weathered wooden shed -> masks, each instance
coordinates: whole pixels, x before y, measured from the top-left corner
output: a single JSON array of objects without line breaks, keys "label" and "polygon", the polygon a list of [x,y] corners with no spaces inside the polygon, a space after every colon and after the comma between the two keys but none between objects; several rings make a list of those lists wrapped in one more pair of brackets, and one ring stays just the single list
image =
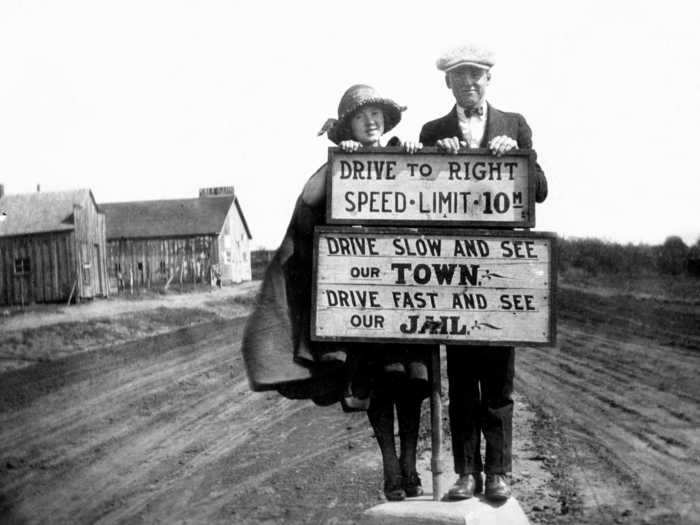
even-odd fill
[{"label": "weathered wooden shed", "polygon": [[112,286],[120,288],[160,286],[170,282],[205,283],[212,284],[218,275],[223,282],[241,282],[251,279],[250,246],[251,235],[240,205],[231,187],[200,189],[200,198],[186,199],[107,203],[101,205],[107,217],[108,269]]},{"label": "weathered wooden shed", "polygon": [[108,295],[106,267],[105,217],[97,205],[92,192],[88,189],[54,192],[38,192],[26,194],[5,195],[0,185],[0,274],[0,304],[28,304],[36,302],[66,301],[71,297],[77,300]]}]

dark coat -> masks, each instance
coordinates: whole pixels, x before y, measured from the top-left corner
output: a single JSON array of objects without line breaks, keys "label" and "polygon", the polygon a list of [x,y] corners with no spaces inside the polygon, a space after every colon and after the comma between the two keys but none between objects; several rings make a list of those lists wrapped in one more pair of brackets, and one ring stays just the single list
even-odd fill
[{"label": "dark coat", "polygon": [[[428,354],[423,349],[388,344],[311,342],[310,337],[310,324],[313,254],[313,235],[315,226],[325,224],[325,165],[312,176],[297,202],[283,241],[266,271],[254,310],[247,322],[242,340],[242,352],[251,390],[257,391],[274,390],[287,397],[297,399],[311,399],[318,405],[328,405],[341,400],[344,409],[352,409],[348,404],[353,396],[365,400],[371,389],[387,384],[382,379],[385,373],[405,375],[411,380],[414,390],[423,397],[429,395],[428,370]],[[304,195],[314,194],[311,205],[304,202]]]},{"label": "dark coat", "polygon": [[[486,148],[490,140],[503,134],[516,140],[519,149],[525,149],[532,150],[535,157],[535,169],[536,185],[535,198],[536,202],[543,202],[548,194],[547,181],[543,172],[537,161],[537,156],[533,149],[532,140],[532,132],[524,117],[517,113],[504,112],[497,109],[488,104],[487,119],[484,136],[479,147]],[[456,105],[447,115],[427,123],[423,127],[420,134],[420,142],[425,146],[435,146],[437,140],[454,137],[464,139],[459,123]]]},{"label": "dark coat", "polygon": [[290,398],[309,398],[322,405],[332,404],[342,397],[344,367],[347,352],[338,344],[310,344],[309,328],[313,226],[319,223],[322,210],[308,205],[299,196],[291,220],[283,240],[266,271],[254,310],[247,322],[242,340],[242,352],[250,386],[253,391],[276,390]]}]

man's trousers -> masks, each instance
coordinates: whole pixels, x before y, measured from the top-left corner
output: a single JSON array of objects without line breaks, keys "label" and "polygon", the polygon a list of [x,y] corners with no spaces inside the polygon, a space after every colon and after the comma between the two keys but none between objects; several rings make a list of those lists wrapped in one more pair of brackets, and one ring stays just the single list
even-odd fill
[{"label": "man's trousers", "polygon": [[[504,474],[512,471],[512,437],[514,358],[514,347],[480,346],[464,346],[447,346],[447,366],[449,389],[449,414],[455,472],[461,475],[484,471],[488,474]],[[480,435],[482,431],[486,442],[485,459],[482,465],[480,450]]]}]

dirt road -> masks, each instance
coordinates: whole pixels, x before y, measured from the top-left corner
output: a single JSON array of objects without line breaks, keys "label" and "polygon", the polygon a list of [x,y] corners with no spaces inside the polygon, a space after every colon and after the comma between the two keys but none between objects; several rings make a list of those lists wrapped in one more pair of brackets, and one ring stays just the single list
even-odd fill
[{"label": "dirt road", "polygon": [[[243,319],[183,330],[167,336],[97,352],[84,353],[62,361],[9,373],[4,376],[0,450],[2,466],[3,521],[37,523],[144,523],[180,521],[198,523],[278,522],[284,518],[322,522],[324,508],[339,505],[353,507],[353,497],[376,486],[361,476],[373,476],[372,469],[360,470],[336,488],[344,494],[325,491],[319,509],[279,505],[281,498],[293,502],[294,496],[316,485],[328,487],[327,475],[337,464],[355,455],[351,443],[367,442],[367,427],[361,417],[350,417],[342,428],[327,422],[337,415],[337,410],[312,407],[309,403],[290,402],[275,395],[251,394],[239,358],[232,349],[239,341]],[[278,471],[286,472],[279,480]]]},{"label": "dirt road", "polygon": [[[354,523],[365,508],[381,500],[380,459],[364,414],[344,414],[335,407],[319,408],[307,402],[290,401],[273,394],[250,393],[238,352],[244,318],[211,320],[167,334],[45,361],[0,375],[0,523]],[[694,346],[700,331],[697,312],[675,313],[671,307],[651,315],[653,304],[621,305],[619,300],[564,290],[557,349],[522,349],[518,351],[514,489],[533,523],[592,524],[622,523],[673,524],[699,523],[697,484],[699,478],[698,389],[699,349]]]},{"label": "dirt road", "polygon": [[[0,394],[0,521],[11,523],[173,523],[356,523],[362,511],[381,500],[380,457],[364,413],[344,414],[335,407],[319,408],[308,402],[289,401],[275,394],[250,393],[239,355],[233,350],[239,344],[243,319],[208,323],[140,341],[45,362],[4,374]],[[523,503],[557,508],[556,496],[545,491],[549,476],[541,467],[541,459],[529,441],[532,413],[519,402],[518,421],[524,439],[516,439],[515,452]],[[429,429],[423,425],[424,450],[427,446]],[[421,465],[425,471],[430,455],[422,454]]]},{"label": "dirt road", "polygon": [[561,319],[557,348],[523,349],[518,354],[516,388],[553,420],[554,424],[565,430],[566,455],[562,458],[576,482],[588,523],[608,523],[624,514],[633,524],[645,520],[655,523],[700,523],[700,381],[700,318],[698,307],[651,300],[587,294],[579,290],[563,288],[559,293]]}]

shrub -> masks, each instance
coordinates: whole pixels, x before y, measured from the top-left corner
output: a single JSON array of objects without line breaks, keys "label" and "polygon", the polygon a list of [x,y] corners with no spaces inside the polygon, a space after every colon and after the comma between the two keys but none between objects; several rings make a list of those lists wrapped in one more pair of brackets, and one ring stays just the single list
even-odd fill
[{"label": "shrub", "polygon": [[669,236],[658,250],[658,267],[660,272],[673,275],[679,275],[684,271],[687,265],[688,254],[689,250],[681,238],[677,236]]}]

